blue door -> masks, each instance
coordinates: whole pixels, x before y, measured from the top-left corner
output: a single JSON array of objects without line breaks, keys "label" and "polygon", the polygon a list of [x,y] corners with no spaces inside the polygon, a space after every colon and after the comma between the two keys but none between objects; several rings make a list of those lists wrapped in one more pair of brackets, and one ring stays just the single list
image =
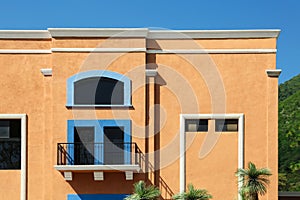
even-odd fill
[{"label": "blue door", "polygon": [[[68,163],[69,165],[80,164],[131,164],[131,148],[130,144],[131,140],[131,120],[108,120],[105,119],[101,120],[68,120],[68,128],[67,137],[68,143],[72,143],[77,142],[77,147],[81,142],[85,148],[72,148],[68,149],[69,158]],[[114,160],[110,160],[110,156],[104,156],[112,150],[118,156],[114,157]],[[78,159],[80,155],[85,155],[85,160]],[[97,143],[93,146],[86,145],[92,142]],[[74,151],[80,149],[79,153]],[[82,161],[87,162],[85,163],[80,163]]]},{"label": "blue door", "polygon": [[122,200],[129,195],[123,194],[69,194],[67,198],[67,200]]}]

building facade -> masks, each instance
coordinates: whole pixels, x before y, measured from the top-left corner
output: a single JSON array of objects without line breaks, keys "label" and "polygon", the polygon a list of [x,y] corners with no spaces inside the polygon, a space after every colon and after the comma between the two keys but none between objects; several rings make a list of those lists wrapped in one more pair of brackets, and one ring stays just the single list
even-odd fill
[{"label": "building facade", "polygon": [[250,160],[258,166],[271,168],[272,174],[268,192],[262,199],[277,199],[277,168],[278,163],[277,130],[278,77],[281,71],[276,68],[276,44],[280,30],[181,30],[119,29],[78,29],[51,28],[43,31],[0,30],[0,94],[1,98],[0,105],[0,199],[43,200],[59,199],[63,200],[122,199],[133,191],[133,183],[142,180],[159,187],[162,193],[160,199],[171,199],[172,195],[185,190],[187,185],[191,182],[195,187],[207,189],[214,199],[239,199],[238,190],[240,184],[235,174],[236,168],[243,168]]}]

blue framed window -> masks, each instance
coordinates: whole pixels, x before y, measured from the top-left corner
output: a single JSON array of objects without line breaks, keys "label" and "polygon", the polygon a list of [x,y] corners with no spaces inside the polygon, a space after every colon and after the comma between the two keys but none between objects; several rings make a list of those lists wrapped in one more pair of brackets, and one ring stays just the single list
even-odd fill
[{"label": "blue framed window", "polygon": [[[68,151],[69,156],[68,163],[69,165],[86,164],[93,164],[97,165],[108,164],[131,164],[131,120],[68,120],[67,142],[75,145],[69,146]],[[116,143],[113,141],[117,141]],[[114,153],[112,156],[112,152]]]},{"label": "blue framed window", "polygon": [[68,78],[67,83],[67,102],[66,106],[70,107],[74,106],[85,107],[96,107],[119,106],[131,106],[131,82],[129,78],[124,75],[114,72],[106,70],[92,70],[78,73]]},{"label": "blue framed window", "polygon": [[68,194],[67,200],[122,200],[128,196],[128,194]]}]

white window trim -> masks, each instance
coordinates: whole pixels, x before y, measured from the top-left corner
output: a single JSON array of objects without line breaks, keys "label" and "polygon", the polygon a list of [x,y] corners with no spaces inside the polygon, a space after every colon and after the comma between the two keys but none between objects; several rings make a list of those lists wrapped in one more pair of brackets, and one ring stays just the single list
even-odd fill
[{"label": "white window trim", "polygon": [[[185,191],[186,183],[186,164],[185,166],[186,161],[186,157],[185,153],[186,147],[185,142],[186,144],[185,129],[185,120],[188,119],[238,119],[238,168],[244,168],[244,114],[180,114],[180,192],[184,192]],[[239,178],[238,186],[238,190],[242,187],[242,183]],[[242,198],[239,194],[238,199],[239,200],[243,199]]]},{"label": "white window trim", "polygon": [[26,114],[0,114],[0,119],[21,119],[21,185],[20,196],[20,200],[26,200],[26,193],[27,187],[26,183],[27,179],[26,174],[26,168],[27,162],[26,164],[27,158],[26,159],[27,151],[26,153],[27,136],[26,135],[27,129]]}]

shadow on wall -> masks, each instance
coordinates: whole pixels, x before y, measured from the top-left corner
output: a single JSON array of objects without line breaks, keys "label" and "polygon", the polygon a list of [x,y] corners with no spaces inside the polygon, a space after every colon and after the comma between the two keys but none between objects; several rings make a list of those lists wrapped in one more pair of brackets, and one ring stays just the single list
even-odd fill
[{"label": "shadow on wall", "polygon": [[[146,183],[156,185],[159,189],[161,191],[161,195],[160,199],[165,200],[171,199],[174,194],[173,192],[166,182],[162,178],[160,175],[160,115],[160,106],[154,106],[154,133],[150,133],[149,124],[150,126],[150,109],[151,107],[150,102],[152,102],[150,98],[153,98],[150,94],[150,84],[152,84],[149,77],[147,77],[146,82],[146,100],[145,109],[146,111],[145,116],[146,124],[145,122],[146,127],[145,138],[145,154],[141,155],[142,162],[139,163],[146,165],[141,167],[147,172],[146,177]],[[157,76],[153,77],[154,79],[154,105],[160,105],[160,97],[161,93],[160,91],[160,87],[166,85],[165,80],[158,74]],[[156,60],[156,54],[148,54],[146,57],[147,69],[157,69],[158,67]],[[149,156],[150,143],[149,141],[150,135],[154,135],[153,147],[154,153],[154,164],[150,163]],[[155,42],[151,41],[153,42],[147,43],[147,48],[154,49],[160,49],[159,45]]]},{"label": "shadow on wall", "polygon": [[[142,169],[145,169],[149,172],[145,174],[145,182],[148,184],[152,184],[157,186],[161,192],[161,196],[160,199],[164,200],[168,200],[173,198],[171,197],[175,194],[174,193],[165,181],[161,176],[158,176],[159,172],[159,170],[155,170],[154,166],[148,161],[146,160],[146,156],[143,154],[141,154],[141,165]],[[155,181],[152,181],[153,180]]]},{"label": "shadow on wall", "polygon": [[[125,172],[108,172],[104,173],[104,181],[94,181],[93,173],[73,173],[73,181],[68,182],[74,190],[76,194],[131,194],[133,190],[133,184],[139,180],[143,180],[149,184],[155,184],[161,191],[161,195],[160,199],[165,200],[169,200],[174,194],[173,192],[166,182],[160,176],[156,177],[158,174],[154,167],[150,162],[146,162],[146,157],[142,152],[141,155],[140,165],[144,169],[145,165],[148,169],[148,173],[135,173],[133,179],[134,180],[125,180]],[[150,180],[156,181],[154,183]]]},{"label": "shadow on wall", "polygon": [[104,174],[104,180],[102,181],[95,181],[93,175],[93,173],[73,173],[73,180],[67,183],[71,184],[70,185],[74,190],[76,194],[130,194],[132,190],[133,186],[134,183],[140,180],[144,180],[145,176],[143,173],[138,174],[134,174],[134,179],[132,180],[125,180],[125,173],[123,172],[107,172],[105,173]]}]

